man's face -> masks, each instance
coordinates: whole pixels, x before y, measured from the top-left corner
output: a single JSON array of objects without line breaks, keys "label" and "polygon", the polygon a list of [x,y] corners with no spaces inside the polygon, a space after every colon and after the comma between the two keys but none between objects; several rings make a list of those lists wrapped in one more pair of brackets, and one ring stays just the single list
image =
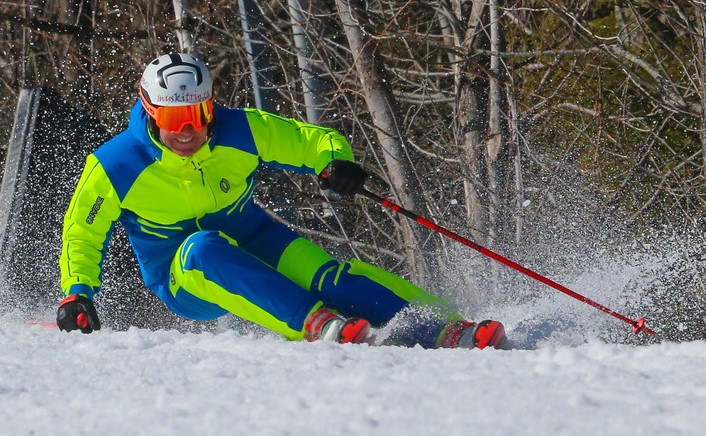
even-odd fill
[{"label": "man's face", "polygon": [[185,157],[193,155],[197,151],[207,142],[207,127],[197,130],[191,124],[187,124],[181,132],[171,132],[160,128],[160,134],[161,142],[178,155]]},{"label": "man's face", "polygon": [[213,122],[214,109],[212,99],[195,104],[184,106],[155,106],[148,102],[142,93],[141,101],[146,112],[152,117],[159,130],[161,142],[178,155],[183,156],[189,156],[195,153],[208,140],[208,125]]}]

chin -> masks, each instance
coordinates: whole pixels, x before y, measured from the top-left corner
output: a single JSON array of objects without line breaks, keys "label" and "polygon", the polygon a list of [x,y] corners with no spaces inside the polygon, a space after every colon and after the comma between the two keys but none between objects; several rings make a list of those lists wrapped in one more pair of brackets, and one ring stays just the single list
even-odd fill
[{"label": "chin", "polygon": [[175,153],[183,157],[187,157],[192,155],[199,149],[192,149],[188,150],[183,150],[175,151]]},{"label": "chin", "polygon": [[189,156],[195,153],[202,145],[186,146],[185,144],[179,143],[178,146],[173,145],[169,145],[169,147],[172,151],[181,156]]}]

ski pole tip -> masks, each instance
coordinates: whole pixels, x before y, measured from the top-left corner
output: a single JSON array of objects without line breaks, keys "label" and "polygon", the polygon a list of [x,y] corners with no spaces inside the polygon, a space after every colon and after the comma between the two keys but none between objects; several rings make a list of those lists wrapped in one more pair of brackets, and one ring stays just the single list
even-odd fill
[{"label": "ski pole tip", "polygon": [[643,331],[651,335],[655,335],[654,331],[646,327],[644,317],[642,317],[633,323],[633,333],[638,334]]}]

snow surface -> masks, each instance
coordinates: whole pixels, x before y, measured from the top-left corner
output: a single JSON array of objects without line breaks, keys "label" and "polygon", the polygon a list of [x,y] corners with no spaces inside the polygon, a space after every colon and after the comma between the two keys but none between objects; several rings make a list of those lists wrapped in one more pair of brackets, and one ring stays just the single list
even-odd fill
[{"label": "snow surface", "polygon": [[645,346],[610,344],[595,340],[573,346],[546,344],[530,350],[434,350],[325,343],[288,342],[269,334],[241,333],[231,330],[195,334],[163,330],[130,329],[126,331],[101,330],[90,335],[69,334],[7,318],[0,323],[0,433],[17,435],[92,434],[110,435],[209,434],[290,435],[327,434],[424,435],[490,435],[703,434],[706,424],[706,342],[664,343]]},{"label": "snow surface", "polygon": [[[0,316],[0,435],[706,435],[706,341],[671,343],[663,340],[635,340],[629,326],[596,309],[545,287],[533,288],[532,285],[467,288],[466,295],[444,295],[476,320],[491,318],[502,320],[515,347],[513,350],[432,350],[364,345],[288,342],[265,330],[233,328],[228,319],[205,333],[131,328],[125,332],[109,328],[87,335],[69,334],[28,322],[27,316],[10,311]],[[649,324],[657,309],[637,292],[626,296],[625,289],[652,276],[657,266],[666,263],[637,257],[633,266],[606,256],[606,264],[589,267],[579,262],[581,272],[556,279],[576,291],[629,316],[647,316],[648,325],[659,332],[677,327]],[[460,272],[446,271],[447,278],[478,270],[466,265],[458,265]],[[42,320],[52,320],[56,308],[47,308]]]}]

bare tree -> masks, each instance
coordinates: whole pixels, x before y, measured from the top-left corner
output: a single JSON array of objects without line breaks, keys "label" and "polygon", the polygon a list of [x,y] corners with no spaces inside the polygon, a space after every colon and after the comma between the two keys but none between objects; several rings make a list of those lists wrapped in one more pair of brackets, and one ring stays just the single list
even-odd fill
[{"label": "bare tree", "polygon": [[[419,182],[405,142],[404,135],[399,126],[395,109],[397,105],[386,75],[386,70],[380,54],[376,50],[376,42],[368,36],[372,33],[365,27],[365,4],[357,0],[336,0],[338,11],[350,48],[363,92],[381,149],[391,188],[397,200],[411,209],[420,209],[424,203],[423,190]],[[407,259],[418,282],[422,283],[429,278],[427,264],[420,249],[427,235],[403,220],[401,224]]]},{"label": "bare tree", "polygon": [[176,33],[182,53],[196,54],[194,45],[195,39],[193,33],[193,19],[191,15],[191,10],[189,0],[173,0],[174,11],[176,18]]},{"label": "bare tree", "polygon": [[465,2],[444,0],[439,2],[440,12],[439,17],[447,42],[453,46],[451,62],[455,74],[456,102],[455,114],[457,134],[463,153],[463,160],[466,167],[464,184],[468,224],[475,239],[486,243],[521,240],[521,227],[516,211],[521,202],[523,189],[520,168],[515,160],[518,152],[516,134],[517,114],[511,110],[514,90],[511,77],[502,55],[505,51],[505,35],[502,2],[498,0]]},{"label": "bare tree", "polygon": [[332,89],[332,83],[325,78],[326,73],[320,64],[321,60],[318,54],[311,34],[314,21],[311,2],[307,0],[288,0],[294,44],[297,50],[297,63],[301,73],[303,97],[308,121],[312,123],[324,123],[328,116],[326,96]]}]

